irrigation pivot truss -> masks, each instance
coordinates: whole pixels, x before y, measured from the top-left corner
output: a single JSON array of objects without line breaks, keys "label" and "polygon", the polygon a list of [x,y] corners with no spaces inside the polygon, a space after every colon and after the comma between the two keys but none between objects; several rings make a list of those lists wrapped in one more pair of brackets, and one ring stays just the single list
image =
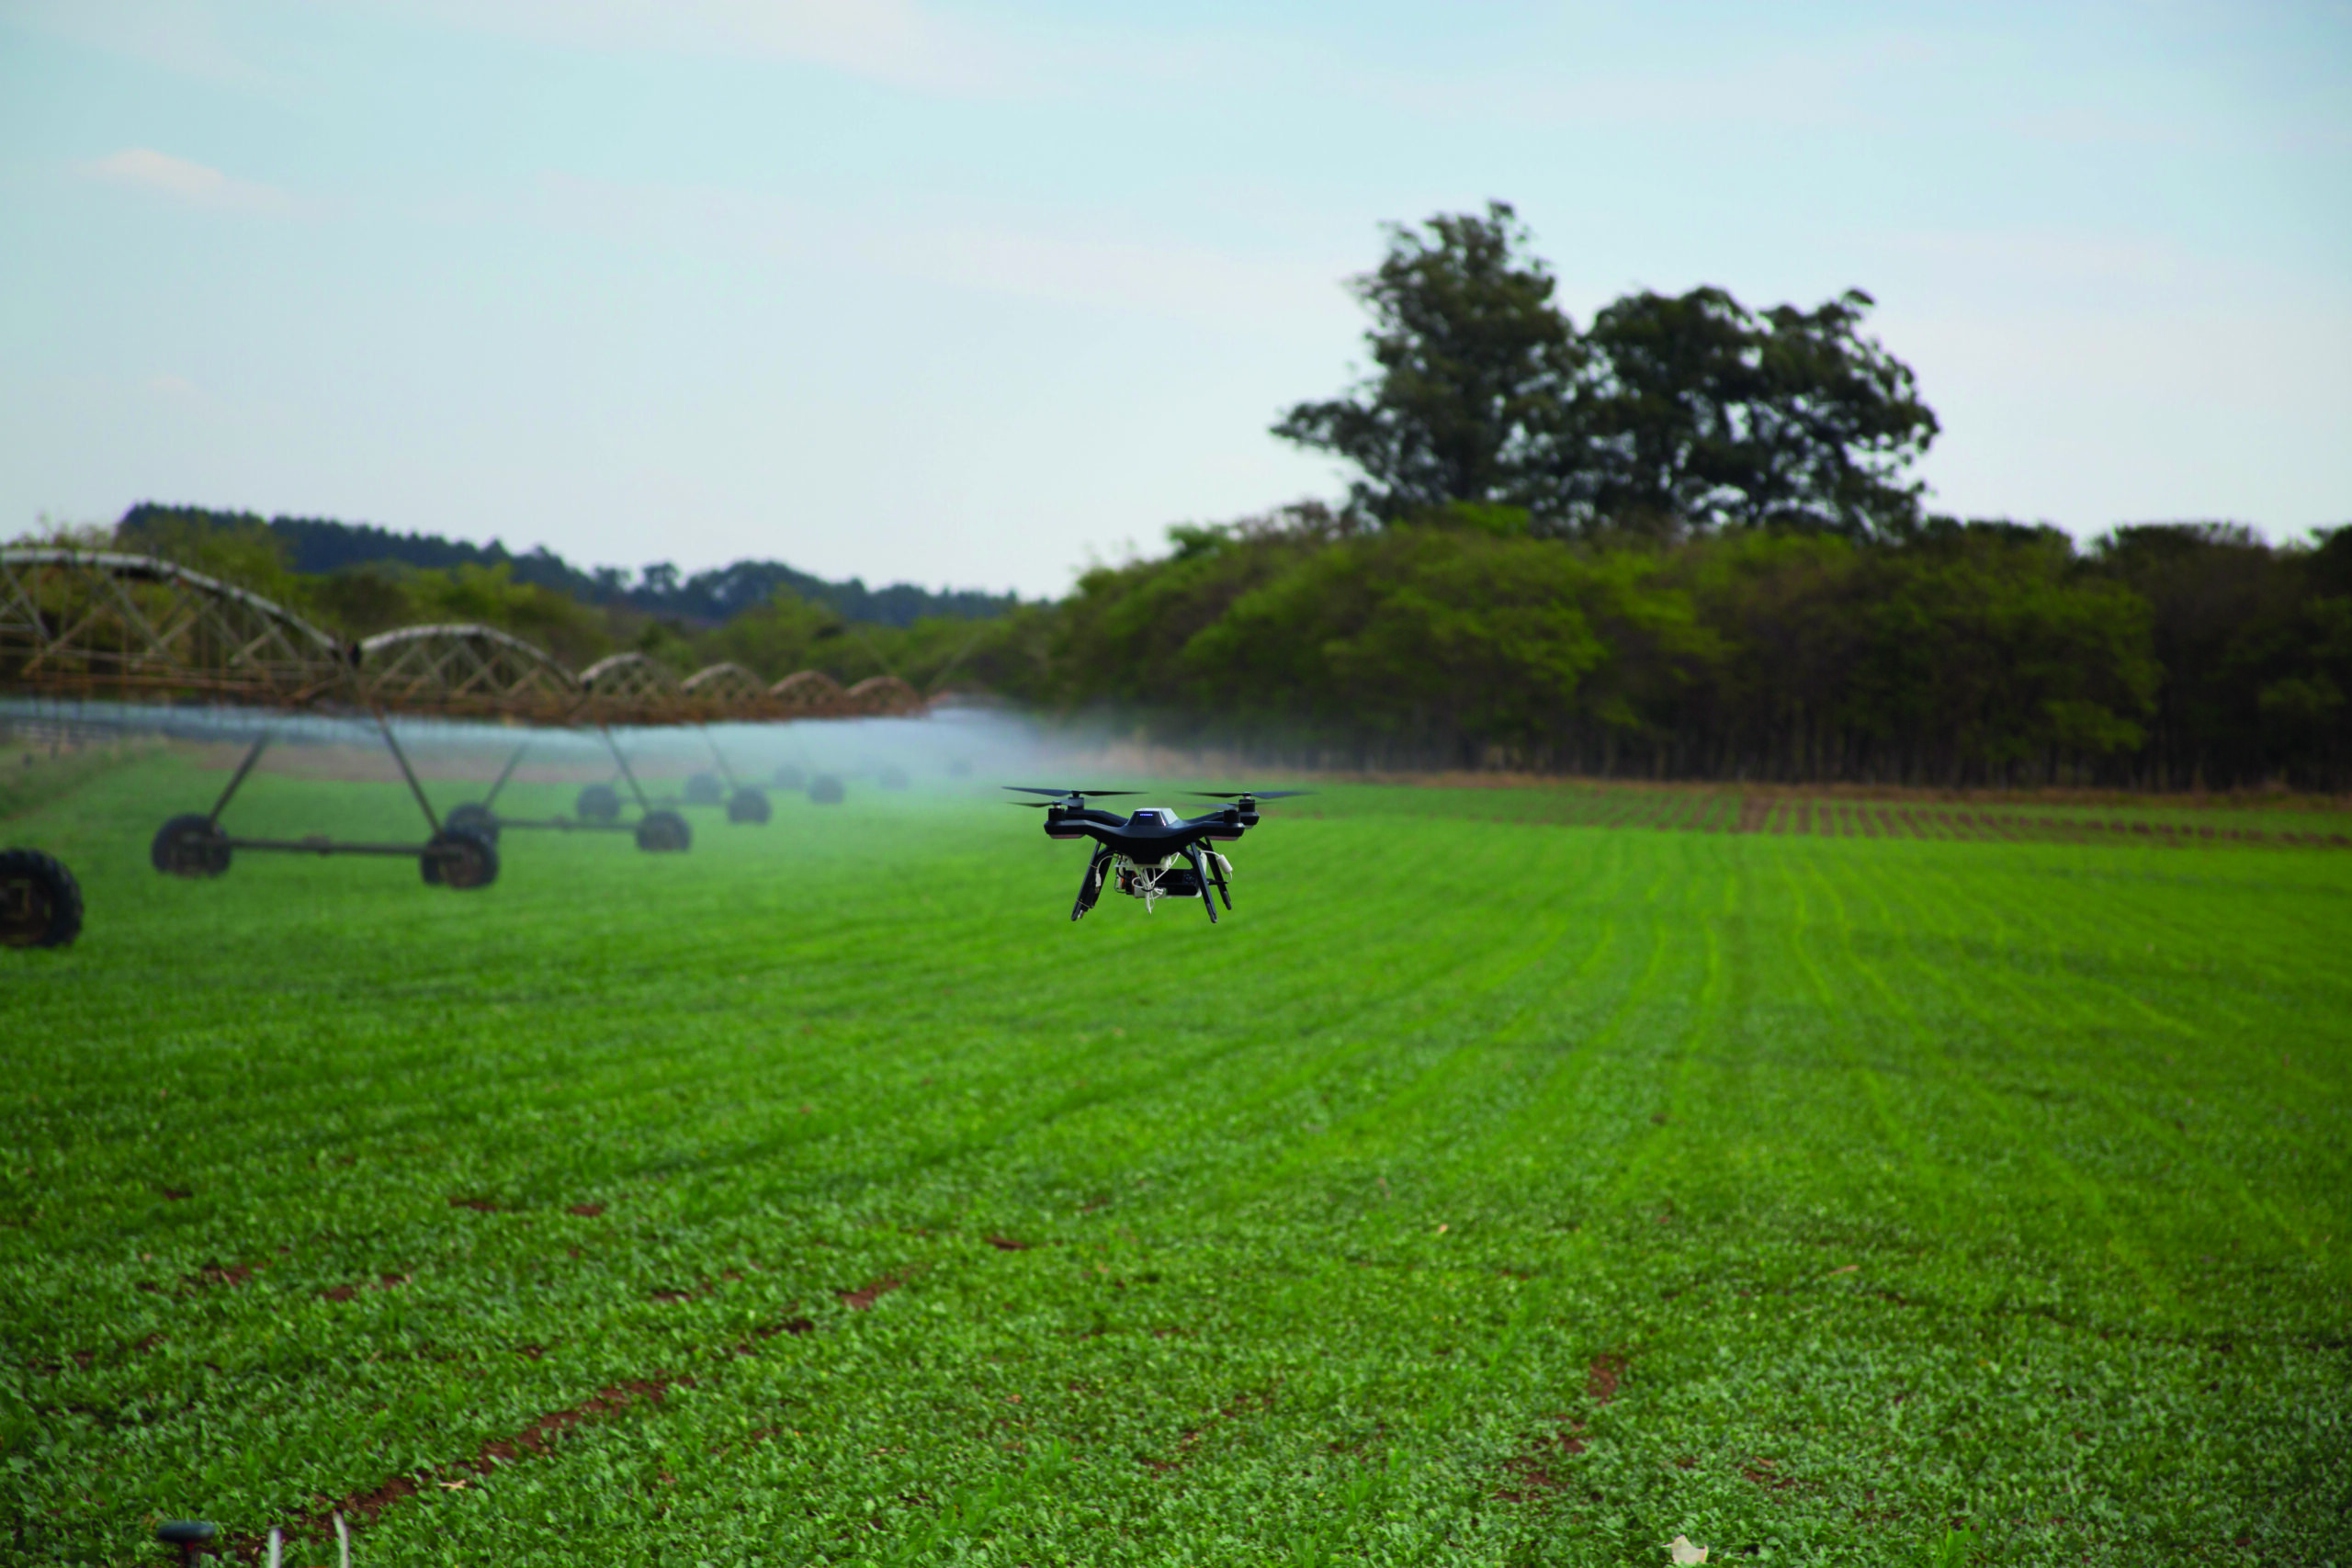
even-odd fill
[{"label": "irrigation pivot truss", "polygon": [[141,556],[49,548],[0,548],[0,688],[85,695],[180,696],[274,706],[305,705],[347,690],[352,651],[297,615],[260,596],[172,563]]},{"label": "irrigation pivot truss", "polygon": [[681,679],[644,653],[618,653],[575,673],[545,650],[508,633],[481,625],[440,625],[401,628],[348,645],[259,594],[159,558],[118,553],[15,547],[0,548],[0,691],[237,703],[277,709],[342,705],[380,712],[511,719],[533,724],[595,723],[629,726],[914,715],[927,706],[922,695],[896,676],[876,676],[845,691],[828,674],[802,671],[769,686],[740,665],[722,662]]},{"label": "irrigation pivot truss", "polygon": [[[273,727],[263,726],[211,810],[171,818],[152,842],[151,862],[166,874],[209,879],[224,873],[236,851],[413,858],[425,884],[473,889],[496,879],[501,827],[629,831],[641,850],[683,852],[691,840],[685,818],[649,799],[611,730],[615,728],[917,715],[928,706],[922,694],[895,676],[875,677],[845,691],[829,676],[804,671],[769,687],[742,666],[721,662],[683,679],[641,652],[618,653],[575,673],[548,652],[500,629],[476,625],[421,625],[347,644],[264,596],[160,558],[119,553],[15,546],[0,549],[0,692],[369,716],[414,796],[429,835],[424,842],[357,842],[320,836],[264,838],[232,835],[220,818],[271,741]],[[618,796],[606,785],[583,792],[579,819],[502,819],[493,803],[524,753],[518,747],[486,799],[438,814],[389,722],[397,714],[499,720],[541,728],[593,728],[601,735],[641,813],[636,822],[620,821]],[[26,850],[0,857],[0,941],[11,945],[62,945],[79,926],[79,896],[70,875],[46,857]],[[766,796],[729,775],[729,820],[757,825],[770,818]]]},{"label": "irrigation pivot truss", "polygon": [[579,677],[546,652],[504,632],[477,625],[435,625],[397,629],[369,638],[359,644],[358,682],[369,702],[403,710],[427,709],[455,716],[531,716],[559,722],[579,707],[583,694]]}]

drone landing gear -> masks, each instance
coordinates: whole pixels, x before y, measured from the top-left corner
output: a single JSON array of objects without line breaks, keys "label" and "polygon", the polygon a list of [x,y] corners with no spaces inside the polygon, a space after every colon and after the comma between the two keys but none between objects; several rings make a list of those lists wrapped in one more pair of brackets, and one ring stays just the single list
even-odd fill
[{"label": "drone landing gear", "polygon": [[1228,911],[1233,908],[1229,888],[1230,863],[1222,855],[1212,850],[1204,850],[1200,852],[1211,881]]},{"label": "drone landing gear", "polygon": [[1080,887],[1070,916],[1071,921],[1076,922],[1093,908],[1101,894],[1114,854],[1108,848],[1099,848],[1094,852],[1083,875]]},{"label": "drone landing gear", "polygon": [[1212,925],[1218,922],[1216,902],[1211,886],[1208,868],[1204,863],[1202,851],[1197,846],[1187,844],[1184,852],[1193,868],[1193,878]]}]

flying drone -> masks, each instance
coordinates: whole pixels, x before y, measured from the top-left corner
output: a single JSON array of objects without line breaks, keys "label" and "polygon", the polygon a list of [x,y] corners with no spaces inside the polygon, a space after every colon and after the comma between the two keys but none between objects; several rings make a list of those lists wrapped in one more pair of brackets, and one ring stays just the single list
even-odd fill
[{"label": "flying drone", "polygon": [[1215,924],[1219,897],[1230,910],[1231,863],[1207,844],[1238,840],[1260,821],[1259,802],[1308,794],[1304,791],[1192,792],[1196,797],[1226,802],[1220,808],[1190,818],[1166,807],[1144,807],[1125,816],[1088,807],[1088,799],[1134,795],[1141,792],[1004,786],[1018,792],[1054,797],[1043,802],[1009,803],[1045,810],[1046,837],[1058,840],[1091,839],[1095,845],[1069,918],[1078,921],[1093,907],[1106,886],[1144,901],[1148,913],[1160,897],[1200,897]]}]

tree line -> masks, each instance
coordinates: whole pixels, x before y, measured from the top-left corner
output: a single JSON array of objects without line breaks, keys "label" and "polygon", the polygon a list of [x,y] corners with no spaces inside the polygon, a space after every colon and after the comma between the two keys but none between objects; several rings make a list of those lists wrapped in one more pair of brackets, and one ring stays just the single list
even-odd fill
[{"label": "tree line", "polygon": [[2239,526],[2189,524],[2120,528],[2083,549],[2057,530],[2000,523],[1925,522],[1898,544],[1789,530],[1716,531],[1674,540],[1540,538],[1475,505],[1366,531],[1311,504],[1235,525],[1176,529],[1168,557],[1091,571],[1023,648],[988,649],[981,666],[1043,705],[1120,716],[1160,740],[1232,747],[1276,761],[1364,768],[1495,767],[1621,776],[1956,785],[2104,785],[2152,789],[2222,788],[2281,782],[2318,791],[2352,786],[2343,694],[2352,683],[2352,530],[2336,530],[2316,547],[2274,547]]},{"label": "tree line", "polygon": [[698,572],[684,573],[672,562],[652,562],[635,574],[617,567],[579,568],[543,545],[518,556],[495,539],[486,545],[323,518],[271,517],[200,507],[141,502],[130,508],[114,530],[124,547],[173,548],[187,537],[228,533],[271,536],[284,568],[300,577],[354,573],[397,579],[405,573],[503,569],[513,582],[554,590],[564,597],[593,606],[618,605],[660,619],[697,626],[714,626],[767,601],[779,590],[826,606],[848,622],[904,627],[925,616],[982,618],[1002,614],[1016,598],[970,590],[931,591],[904,582],[871,589],[860,578],[831,581],[775,561],[746,559]]}]

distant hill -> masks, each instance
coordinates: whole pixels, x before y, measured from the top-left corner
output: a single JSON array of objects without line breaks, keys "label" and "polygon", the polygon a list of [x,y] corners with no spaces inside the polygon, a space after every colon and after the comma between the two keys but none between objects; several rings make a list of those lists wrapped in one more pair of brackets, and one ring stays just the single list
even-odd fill
[{"label": "distant hill", "polygon": [[673,567],[655,566],[638,575],[613,566],[582,570],[542,546],[517,556],[497,540],[481,546],[421,533],[402,534],[374,525],[283,516],[266,519],[256,513],[141,502],[130,508],[118,525],[118,537],[131,545],[142,535],[175,528],[265,528],[285,546],[288,567],[300,573],[323,575],[364,566],[388,563],[439,571],[458,566],[507,567],[515,581],[540,584],[592,604],[620,603],[653,615],[699,625],[718,625],[770,598],[779,587],[828,606],[846,620],[904,627],[925,616],[989,619],[1015,607],[1018,598],[972,590],[936,592],[904,583],[869,589],[861,579],[830,581],[775,561],[744,561],[684,577]]}]

